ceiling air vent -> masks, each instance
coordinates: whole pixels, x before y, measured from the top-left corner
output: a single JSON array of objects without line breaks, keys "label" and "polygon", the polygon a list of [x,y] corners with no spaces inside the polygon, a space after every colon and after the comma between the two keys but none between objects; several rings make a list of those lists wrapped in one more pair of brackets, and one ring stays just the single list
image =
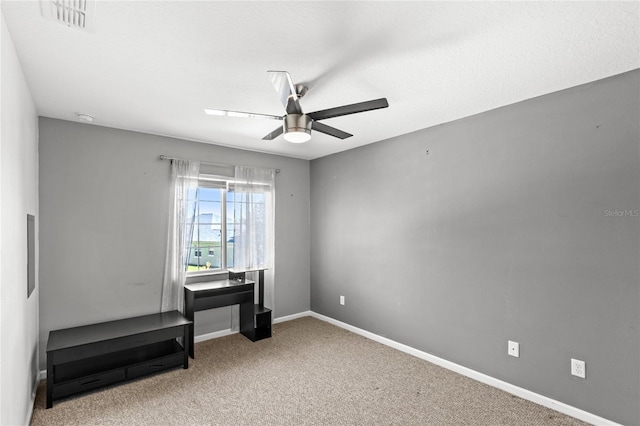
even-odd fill
[{"label": "ceiling air vent", "polygon": [[76,28],[82,30],[89,31],[93,29],[95,17],[96,0],[40,0],[42,15],[47,19],[55,21],[70,27]]}]

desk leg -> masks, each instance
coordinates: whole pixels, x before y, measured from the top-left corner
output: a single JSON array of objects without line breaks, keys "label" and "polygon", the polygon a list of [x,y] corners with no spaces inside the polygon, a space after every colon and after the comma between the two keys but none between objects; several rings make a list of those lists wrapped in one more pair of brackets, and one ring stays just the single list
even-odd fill
[{"label": "desk leg", "polygon": [[190,350],[192,346],[190,343],[190,339],[189,332],[191,329],[191,325],[185,325],[183,329],[183,333],[184,355],[184,362],[183,367],[184,369],[188,369],[189,357]]},{"label": "desk leg", "polygon": [[189,356],[194,360],[194,330],[195,326],[194,313],[194,298],[193,293],[189,291],[185,288],[184,301],[184,314],[186,318],[192,322],[190,326],[187,327],[189,328],[188,335],[188,342],[185,341],[185,351],[188,344],[188,348]]},{"label": "desk leg", "polygon": [[47,380],[46,391],[47,393],[46,408],[52,408],[53,398],[53,385],[54,381],[53,362],[53,353],[47,353]]},{"label": "desk leg", "polygon": [[259,304],[260,308],[264,308],[264,283],[265,285],[264,278],[264,270],[260,269],[258,273],[259,274],[258,281],[259,300]]},{"label": "desk leg", "polygon": [[250,297],[244,302],[240,304],[239,312],[240,320],[240,332],[246,337],[255,342],[254,329],[254,292],[252,292]]}]

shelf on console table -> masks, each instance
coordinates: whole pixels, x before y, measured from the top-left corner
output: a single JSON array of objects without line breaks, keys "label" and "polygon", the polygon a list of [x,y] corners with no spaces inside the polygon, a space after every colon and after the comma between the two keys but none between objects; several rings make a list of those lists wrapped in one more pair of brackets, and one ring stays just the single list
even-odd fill
[{"label": "shelf on console table", "polygon": [[[177,311],[161,313],[52,331],[50,331],[47,346],[47,398],[46,407],[51,409],[54,400],[66,397],[71,395],[139,377],[182,365],[184,369],[188,369],[188,357],[189,347],[188,332],[192,323]],[[183,340],[184,347],[175,340],[180,336]]]},{"label": "shelf on console table", "polygon": [[246,274],[248,272],[258,272],[258,277],[257,281],[258,287],[258,293],[259,303],[254,305],[254,327],[250,339],[255,342],[272,336],[271,328],[272,324],[272,310],[264,306],[264,271],[269,268],[241,269],[229,268],[229,280],[245,280]]}]

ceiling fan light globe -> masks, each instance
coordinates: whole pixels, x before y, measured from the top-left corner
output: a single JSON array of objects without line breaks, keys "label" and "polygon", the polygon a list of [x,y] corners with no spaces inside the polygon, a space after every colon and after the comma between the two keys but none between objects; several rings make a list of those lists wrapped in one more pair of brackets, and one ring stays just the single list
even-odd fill
[{"label": "ceiling fan light globe", "polygon": [[290,131],[284,134],[283,136],[286,141],[293,143],[303,143],[309,141],[311,138],[310,131]]},{"label": "ceiling fan light globe", "polygon": [[307,115],[301,114],[289,114],[284,117],[283,127],[284,133],[283,138],[289,142],[296,143],[303,143],[309,141],[311,137],[311,132],[312,120]]}]

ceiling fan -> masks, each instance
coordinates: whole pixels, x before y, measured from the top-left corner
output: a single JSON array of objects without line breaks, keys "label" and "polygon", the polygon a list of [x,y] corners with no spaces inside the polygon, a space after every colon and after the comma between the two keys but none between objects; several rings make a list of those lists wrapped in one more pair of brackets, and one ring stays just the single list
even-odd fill
[{"label": "ceiling fan", "polygon": [[345,139],[354,135],[319,122],[321,120],[388,107],[387,99],[383,98],[307,113],[303,113],[299,100],[306,94],[308,88],[301,84],[293,84],[290,74],[285,71],[267,71],[274,87],[286,111],[285,115],[281,116],[216,109],[205,109],[206,113],[211,115],[235,117],[263,118],[283,121],[284,124],[262,138],[264,140],[272,140],[282,134],[286,141],[297,143],[302,143],[311,139],[311,129],[341,139]]}]

